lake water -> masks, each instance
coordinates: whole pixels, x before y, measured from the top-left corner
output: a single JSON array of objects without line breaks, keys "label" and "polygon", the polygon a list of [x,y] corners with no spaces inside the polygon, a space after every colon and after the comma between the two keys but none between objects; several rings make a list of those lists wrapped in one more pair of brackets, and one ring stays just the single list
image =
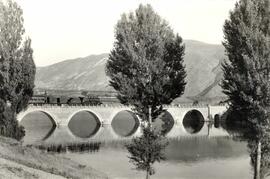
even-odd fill
[{"label": "lake water", "polygon": [[[200,116],[191,114],[187,121],[184,120],[181,128],[185,128],[185,132],[179,132],[174,136],[169,137],[169,144],[165,151],[167,160],[153,165],[157,173],[150,178],[163,179],[230,179],[253,178],[253,167],[250,163],[250,155],[246,142],[239,140],[232,136],[224,129],[216,125],[201,122]],[[123,145],[128,141],[130,136],[135,132],[138,126],[136,119],[131,113],[125,112],[118,114],[114,119],[111,126],[102,126],[92,114],[84,112],[74,116],[71,121],[65,129],[60,129],[56,128],[52,121],[46,114],[39,112],[35,112],[27,115],[20,123],[26,127],[26,135],[24,139],[25,143],[35,143],[42,140],[44,143],[57,142],[61,143],[69,142],[74,140],[88,142],[100,140],[101,144],[98,152],[66,153],[58,154],[79,162],[85,165],[89,165],[96,169],[104,172],[111,178],[127,179],[144,178],[146,173],[133,170],[134,166],[129,162],[128,153]],[[163,119],[168,119],[169,122],[164,123],[165,120],[161,119],[155,122],[154,126],[161,131],[165,125],[166,127],[165,133],[169,135],[171,130],[175,130],[169,114],[164,114]],[[103,127],[103,138],[97,138],[93,139],[100,127]],[[109,133],[111,129],[120,138],[110,138]]]}]

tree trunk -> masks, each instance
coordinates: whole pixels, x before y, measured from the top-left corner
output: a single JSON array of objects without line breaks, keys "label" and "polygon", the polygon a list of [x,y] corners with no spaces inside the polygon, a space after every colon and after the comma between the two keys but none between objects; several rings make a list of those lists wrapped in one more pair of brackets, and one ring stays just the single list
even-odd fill
[{"label": "tree trunk", "polygon": [[152,131],[152,119],[151,110],[151,106],[149,106],[148,110],[149,108],[149,126]]},{"label": "tree trunk", "polygon": [[150,179],[149,172],[149,170],[146,170],[146,179]]},{"label": "tree trunk", "polygon": [[210,125],[212,124],[208,123],[207,127],[208,127],[207,131],[207,135],[208,139],[210,136],[210,128],[211,126]]},{"label": "tree trunk", "polygon": [[261,143],[259,140],[257,146],[257,151],[255,165],[254,179],[261,179],[260,176],[260,172],[261,158]]}]

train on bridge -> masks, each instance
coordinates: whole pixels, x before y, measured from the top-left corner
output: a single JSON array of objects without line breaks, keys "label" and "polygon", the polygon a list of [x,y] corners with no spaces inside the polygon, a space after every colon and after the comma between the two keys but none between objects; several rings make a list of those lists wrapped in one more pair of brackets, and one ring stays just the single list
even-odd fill
[{"label": "train on bridge", "polygon": [[118,104],[120,103],[116,96],[102,95],[104,96],[93,94],[84,94],[86,95],[79,94],[57,95],[47,94],[46,92],[42,94],[36,94],[29,100],[29,104],[38,105],[50,104],[55,105],[61,106],[62,105],[92,105],[111,104]]}]

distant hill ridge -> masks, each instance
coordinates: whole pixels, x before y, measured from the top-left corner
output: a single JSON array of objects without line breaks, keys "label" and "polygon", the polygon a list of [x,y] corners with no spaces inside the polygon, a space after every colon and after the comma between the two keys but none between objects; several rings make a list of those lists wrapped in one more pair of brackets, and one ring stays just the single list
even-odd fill
[{"label": "distant hill ridge", "polygon": [[[91,55],[86,57],[67,60],[51,65],[44,67],[38,67],[37,70],[35,83],[37,88],[64,90],[78,90],[101,91],[113,91],[112,87],[109,86],[109,79],[105,73],[105,65],[108,58],[108,53],[97,55]],[[187,84],[184,96],[185,98],[190,97],[193,99],[199,99],[220,97],[224,96],[221,91],[219,83],[222,78],[221,62],[225,59],[224,51],[224,47],[220,45],[209,44],[192,40],[185,40],[185,47],[186,47],[184,60],[185,62],[187,74]]]}]

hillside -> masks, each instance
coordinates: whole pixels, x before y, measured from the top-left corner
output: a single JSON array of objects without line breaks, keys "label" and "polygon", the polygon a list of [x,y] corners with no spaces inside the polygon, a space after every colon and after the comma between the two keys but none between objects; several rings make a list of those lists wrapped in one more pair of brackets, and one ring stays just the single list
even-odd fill
[{"label": "hillside", "polygon": [[[114,90],[108,86],[108,78],[105,74],[105,65],[108,58],[108,54],[102,54],[100,55],[92,55],[82,58],[68,60],[45,67],[41,67],[37,69],[36,80],[35,84],[37,88],[53,89],[66,90],[64,89],[75,90],[92,90],[90,91],[104,90],[109,91]],[[211,98],[223,95],[218,84],[222,76],[221,65],[221,61],[225,58],[223,46],[208,44],[202,42],[190,40],[186,40],[185,43],[186,48],[184,60],[185,62],[187,73],[187,85],[184,97],[190,97],[192,96],[200,99],[205,98]]]},{"label": "hillside", "polygon": [[[219,96],[221,95],[221,89],[218,84],[222,77],[221,63],[225,58],[224,52],[225,50],[222,45],[216,45],[208,44],[196,41],[186,41],[186,54],[184,60],[186,65],[187,75],[187,85],[186,87],[185,96],[197,96],[201,97],[205,96],[210,97],[208,98]],[[215,89],[215,92],[209,96],[207,96],[213,90],[211,89]]]}]

